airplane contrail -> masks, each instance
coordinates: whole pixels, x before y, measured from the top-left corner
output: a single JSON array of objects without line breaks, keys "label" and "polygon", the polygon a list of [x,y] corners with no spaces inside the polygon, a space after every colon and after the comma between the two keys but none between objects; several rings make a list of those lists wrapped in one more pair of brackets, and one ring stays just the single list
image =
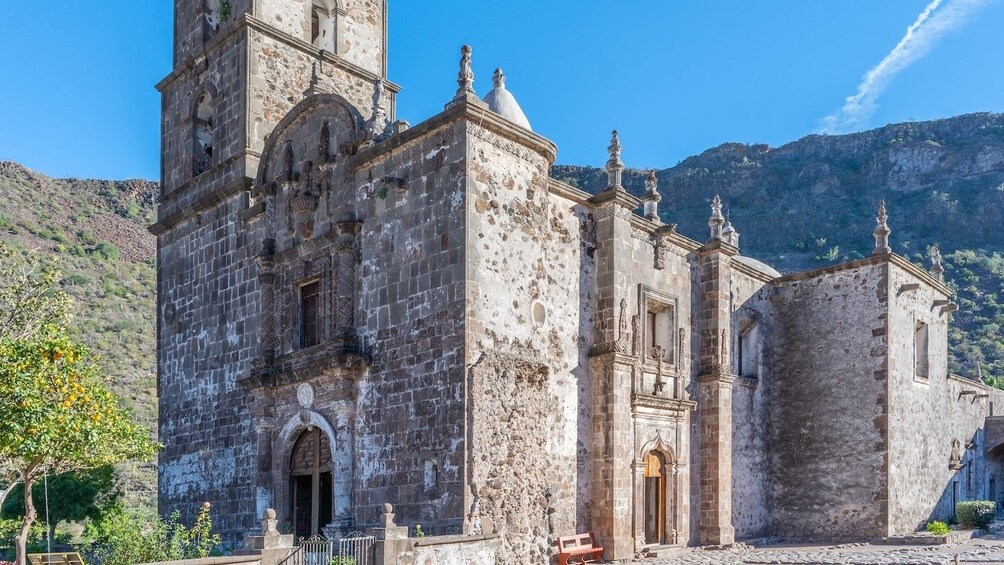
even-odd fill
[{"label": "airplane contrail", "polygon": [[817,133],[843,133],[859,130],[869,125],[869,120],[877,108],[877,100],[893,78],[915,61],[927,54],[939,38],[947,32],[963,24],[991,0],[932,0],[907,29],[901,40],[880,62],[865,74],[854,95],[848,96],[840,110],[823,118]]}]

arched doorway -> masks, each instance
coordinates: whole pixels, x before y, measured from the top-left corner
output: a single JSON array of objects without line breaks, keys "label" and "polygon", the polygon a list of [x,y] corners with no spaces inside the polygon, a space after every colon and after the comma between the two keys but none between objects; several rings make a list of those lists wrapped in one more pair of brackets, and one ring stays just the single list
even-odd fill
[{"label": "arched doorway", "polygon": [[290,462],[290,514],[292,530],[297,538],[308,538],[321,533],[323,527],[332,521],[332,460],[330,444],[326,434],[322,433],[316,426],[301,433],[294,445]]},{"label": "arched doorway", "polygon": [[661,545],[666,543],[666,523],[668,495],[668,468],[665,456],[660,451],[649,451],[644,458],[644,475],[645,541],[649,544]]},{"label": "arched doorway", "polygon": [[987,482],[987,491],[985,499],[997,502],[997,510],[998,516],[1004,515],[1002,508],[1004,504],[1004,443],[995,447],[988,452],[986,456]]}]

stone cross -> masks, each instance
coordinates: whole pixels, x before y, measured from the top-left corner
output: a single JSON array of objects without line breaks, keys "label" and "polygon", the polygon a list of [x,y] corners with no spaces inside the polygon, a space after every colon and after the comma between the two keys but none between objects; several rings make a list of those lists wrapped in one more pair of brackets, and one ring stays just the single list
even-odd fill
[{"label": "stone cross", "polygon": [[876,218],[877,225],[873,233],[875,240],[875,248],[872,255],[877,255],[891,253],[891,249],[889,245],[889,236],[891,232],[887,224],[887,213],[884,199],[880,204],[879,212]]}]

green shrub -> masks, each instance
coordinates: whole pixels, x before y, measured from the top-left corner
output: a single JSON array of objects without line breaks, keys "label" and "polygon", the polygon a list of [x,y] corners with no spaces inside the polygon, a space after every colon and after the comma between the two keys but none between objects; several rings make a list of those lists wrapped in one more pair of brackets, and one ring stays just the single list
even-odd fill
[{"label": "green shrub", "polygon": [[927,524],[926,530],[930,533],[937,535],[944,535],[949,534],[950,530],[948,526],[945,522],[937,521],[933,521]]},{"label": "green shrub", "polygon": [[94,253],[105,260],[117,260],[120,256],[120,251],[115,245],[110,242],[99,242],[94,249]]},{"label": "green shrub", "polygon": [[137,563],[203,558],[208,557],[220,543],[220,536],[212,532],[212,522],[210,516],[210,505],[207,501],[203,506],[190,529],[181,523],[177,511],[165,520],[150,512],[128,513],[120,509],[108,513],[100,520],[88,523],[84,533],[83,551],[87,557],[87,562],[96,562],[105,565],[131,565]]},{"label": "green shrub", "polygon": [[986,529],[993,520],[996,513],[996,503],[993,501],[965,501],[957,503],[956,508],[956,515],[961,526],[968,528],[973,528]]},{"label": "green shrub", "polygon": [[330,565],[355,565],[356,562],[354,557],[349,556],[347,557],[340,557],[336,556],[332,558]]}]

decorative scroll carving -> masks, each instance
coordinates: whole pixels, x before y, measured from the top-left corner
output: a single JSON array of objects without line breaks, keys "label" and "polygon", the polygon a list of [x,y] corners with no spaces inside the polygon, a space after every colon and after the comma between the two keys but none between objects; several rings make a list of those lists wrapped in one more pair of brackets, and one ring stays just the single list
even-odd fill
[{"label": "decorative scroll carving", "polygon": [[627,302],[625,298],[620,301],[620,308],[618,322],[617,350],[621,353],[628,353],[632,344],[631,339],[631,335],[628,330],[627,307]]},{"label": "decorative scroll carving", "polygon": [[657,367],[656,374],[656,379],[653,390],[653,395],[659,396],[664,391],[666,383],[662,377],[663,375],[663,365],[665,357],[665,352],[661,345],[657,345],[652,349],[651,356],[655,359]]}]

